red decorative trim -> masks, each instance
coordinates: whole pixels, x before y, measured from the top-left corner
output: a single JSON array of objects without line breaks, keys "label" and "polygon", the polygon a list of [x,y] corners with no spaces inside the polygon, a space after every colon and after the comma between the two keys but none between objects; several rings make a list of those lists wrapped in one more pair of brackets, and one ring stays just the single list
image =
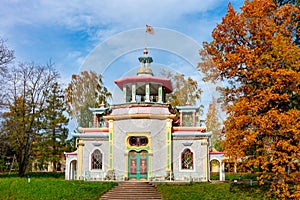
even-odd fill
[{"label": "red decorative trim", "polygon": [[122,91],[123,89],[123,85],[126,84],[130,83],[143,82],[148,83],[146,82],[153,83],[159,83],[163,85],[166,89],[166,93],[171,93],[173,89],[172,88],[171,80],[166,78],[162,78],[153,76],[136,76],[134,77],[127,77],[119,79],[114,81]]},{"label": "red decorative trim", "polygon": [[109,132],[109,128],[105,127],[106,128],[79,128],[79,131],[86,134],[91,133],[100,133],[98,134],[102,133],[106,133]]},{"label": "red decorative trim", "polygon": [[69,152],[64,152],[65,157],[72,156],[73,155],[77,155],[77,152],[73,152],[67,153]]},{"label": "red decorative trim", "polygon": [[173,127],[173,131],[176,132],[182,132],[180,131],[185,132],[204,132],[202,133],[206,132],[206,127]]}]

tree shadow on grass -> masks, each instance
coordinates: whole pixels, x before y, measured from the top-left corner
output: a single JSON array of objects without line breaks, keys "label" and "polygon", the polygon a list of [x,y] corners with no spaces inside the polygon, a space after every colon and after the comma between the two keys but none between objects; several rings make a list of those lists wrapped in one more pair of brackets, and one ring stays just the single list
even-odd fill
[{"label": "tree shadow on grass", "polygon": [[266,199],[268,197],[267,195],[269,190],[271,186],[271,185],[267,183],[263,185],[260,185],[258,181],[245,180],[247,181],[243,181],[235,182],[230,184],[230,192],[233,193],[240,193],[242,192],[246,194],[246,193],[254,195],[257,194],[265,194]]}]

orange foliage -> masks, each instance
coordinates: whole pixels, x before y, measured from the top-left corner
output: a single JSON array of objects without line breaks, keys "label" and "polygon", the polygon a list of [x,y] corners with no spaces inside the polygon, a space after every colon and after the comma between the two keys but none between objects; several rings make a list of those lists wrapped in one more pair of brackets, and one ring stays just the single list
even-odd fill
[{"label": "orange foliage", "polygon": [[202,59],[199,68],[211,81],[220,80],[226,80],[226,86],[223,90],[224,100],[227,107],[228,117],[225,122],[226,132],[226,154],[234,160],[241,160],[248,169],[261,172],[260,180],[262,184],[266,181],[272,181],[270,193],[282,199],[289,198],[300,199],[299,177],[300,159],[300,49],[293,41],[300,32],[298,24],[300,17],[300,8],[289,4],[279,7],[270,0],[246,1],[240,13],[235,11],[229,3],[227,14],[212,32],[213,42],[203,44],[204,48],[199,52]]}]

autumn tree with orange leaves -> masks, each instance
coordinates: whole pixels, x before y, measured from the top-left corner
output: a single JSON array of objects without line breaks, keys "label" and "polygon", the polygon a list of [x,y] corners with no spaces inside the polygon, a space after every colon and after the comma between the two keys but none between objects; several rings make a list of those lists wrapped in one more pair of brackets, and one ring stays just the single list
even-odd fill
[{"label": "autumn tree with orange leaves", "polygon": [[246,1],[239,12],[234,10],[230,3],[228,7],[227,13],[212,33],[213,40],[209,43],[204,43],[200,55],[202,59],[198,69],[212,81],[224,81],[225,88],[221,89],[228,116],[225,122],[226,134],[225,152],[233,161],[238,161],[252,172],[258,172],[260,184],[271,183],[269,194],[284,199],[300,199],[300,175],[299,171],[300,165],[300,48],[295,43],[295,39],[299,37],[300,32],[299,28],[300,14],[299,6],[288,4],[279,6],[271,0]]}]

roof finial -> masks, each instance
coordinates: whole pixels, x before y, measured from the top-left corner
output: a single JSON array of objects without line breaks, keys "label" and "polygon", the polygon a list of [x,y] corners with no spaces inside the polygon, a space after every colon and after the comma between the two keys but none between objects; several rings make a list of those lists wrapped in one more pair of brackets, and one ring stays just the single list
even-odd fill
[{"label": "roof finial", "polygon": [[148,51],[147,48],[144,48],[143,53],[143,57],[140,57],[138,58],[141,64],[141,66],[138,70],[137,75],[140,76],[153,76],[153,73],[150,67],[150,63],[154,62],[153,61],[151,56],[150,58],[148,55]]},{"label": "roof finial", "polygon": [[147,56],[148,52],[147,48],[145,46],[144,51],[144,56]]}]

